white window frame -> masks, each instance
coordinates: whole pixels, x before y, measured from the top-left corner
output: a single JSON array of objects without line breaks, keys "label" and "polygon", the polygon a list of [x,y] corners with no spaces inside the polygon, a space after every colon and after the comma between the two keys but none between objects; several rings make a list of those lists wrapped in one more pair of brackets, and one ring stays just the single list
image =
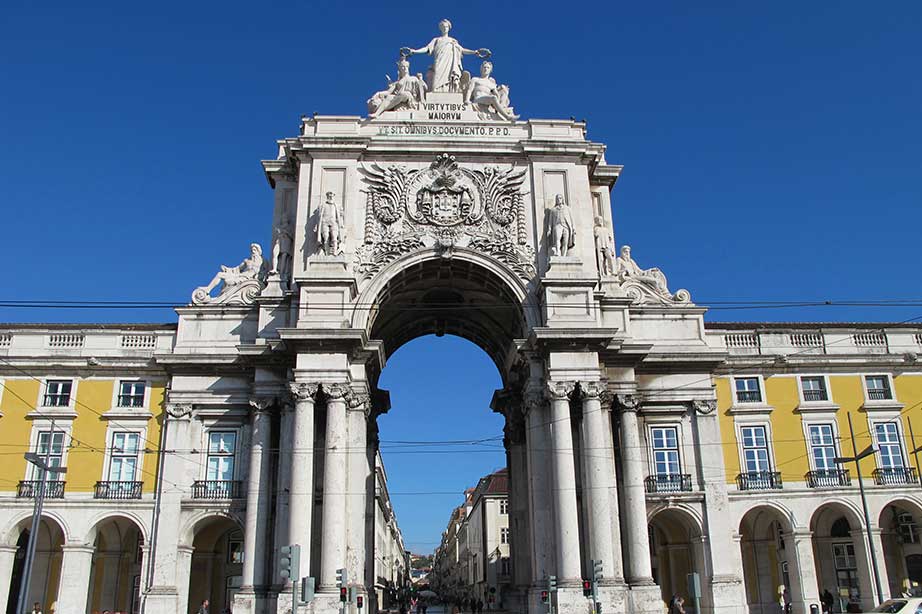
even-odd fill
[{"label": "white window frame", "polygon": [[[74,408],[77,394],[78,384],[78,379],[74,377],[64,376],[59,377],[53,376],[49,376],[42,379],[39,387],[38,396],[35,406],[38,412],[60,411]],[[46,405],[45,400],[47,392],[47,387],[49,382],[60,382],[63,381],[70,381],[71,387],[67,405]]]},{"label": "white window frame", "polygon": [[[892,375],[888,373],[865,373],[860,375],[864,394],[865,402],[872,404],[889,404],[891,405],[897,403],[896,394]],[[870,377],[881,377],[886,380],[890,395],[890,399],[872,399],[870,396],[867,379]]]},{"label": "white window frame", "polygon": [[[71,430],[72,424],[70,420],[55,420],[54,427],[54,431],[63,433],[63,446],[61,462],[61,467],[67,467],[69,449],[71,445]],[[40,432],[47,432],[51,431],[51,421],[47,419],[33,420],[32,430],[30,434],[29,451],[38,454],[39,436]],[[24,481],[33,481],[37,479],[36,472],[36,467],[30,463],[26,463]],[[49,481],[65,481],[66,474],[49,474]]]},{"label": "white window frame", "polygon": [[[136,468],[134,477],[132,481],[138,482],[143,481],[140,477],[143,469],[144,453],[144,446],[146,431],[140,428],[135,429],[129,428],[131,425],[110,425],[107,433],[106,450],[106,455],[103,470],[104,472],[101,481],[111,481],[111,466],[114,455],[114,445],[115,435],[119,433],[132,433],[138,435],[138,450],[136,456]],[[121,454],[120,456],[129,456]]]},{"label": "white window frame", "polygon": [[870,424],[873,444],[879,448],[875,453],[877,468],[881,469],[896,468],[896,466],[884,466],[882,462],[883,455],[877,437],[877,425],[882,424],[890,424],[894,426],[896,430],[897,442],[900,449],[900,454],[901,464],[899,468],[906,469],[910,468],[908,450],[903,432],[902,421],[898,416],[891,419],[875,419],[870,421]]},{"label": "white window frame", "polygon": [[[210,437],[212,433],[235,433],[235,446],[233,456],[234,462],[233,469],[233,473],[229,481],[236,481],[241,473],[241,456],[242,449],[241,428],[237,427],[224,427],[217,424],[203,429],[204,438],[202,472],[202,481],[213,481],[208,479],[208,459],[211,455],[210,448]],[[223,480],[213,480],[216,481],[225,481]]]},{"label": "white window frame", "polygon": [[[649,476],[664,475],[682,475],[684,472],[684,465],[683,442],[682,436],[683,432],[683,424],[680,422],[657,422],[646,423]],[[658,474],[656,471],[656,464],[653,431],[662,428],[671,428],[675,430],[676,434],[676,450],[678,457],[678,472],[675,474]]]},{"label": "white window frame", "polygon": [[[121,378],[115,379],[113,389],[113,395],[111,407],[115,410],[124,411],[143,411],[149,409],[150,399],[151,383],[148,379],[129,377]],[[141,406],[120,405],[121,389],[122,383],[142,383],[144,386],[144,396]]]},{"label": "white window frame", "polygon": [[[796,378],[800,401],[801,404],[812,406],[828,406],[834,404],[828,375],[824,374],[817,374],[805,373],[803,374],[797,374]],[[823,400],[807,400],[803,383],[804,378],[815,379],[822,379],[827,399]]]},{"label": "white window frame", "polygon": [[[812,471],[824,471],[829,469],[821,469],[816,466],[810,434],[810,428],[816,426],[831,426],[832,444],[835,456],[841,456],[841,451],[839,441],[838,425],[834,417],[827,419],[819,419],[821,418],[812,419],[803,423],[804,433],[805,440],[810,467]],[[831,470],[842,469],[838,465]]]},{"label": "white window frame", "polygon": [[759,427],[765,428],[767,453],[769,466],[767,472],[775,471],[775,463],[773,451],[773,435],[770,422],[766,420],[751,420],[749,421],[737,421],[735,426],[736,430],[740,468],[740,474],[746,474],[751,473],[747,467],[745,457],[745,448],[743,444],[742,428]]},{"label": "white window frame", "polygon": [[509,503],[508,499],[500,499],[498,505],[499,503],[499,515],[509,515]]},{"label": "white window frame", "polygon": [[500,527],[500,544],[506,545],[510,543],[511,533],[509,527]]},{"label": "white window frame", "polygon": [[[763,376],[750,374],[748,375],[731,376],[730,380],[734,403],[734,406],[740,406],[749,407],[753,406],[757,407],[767,405],[766,391]],[[760,399],[759,401],[740,401],[736,384],[737,380],[756,380]]]}]

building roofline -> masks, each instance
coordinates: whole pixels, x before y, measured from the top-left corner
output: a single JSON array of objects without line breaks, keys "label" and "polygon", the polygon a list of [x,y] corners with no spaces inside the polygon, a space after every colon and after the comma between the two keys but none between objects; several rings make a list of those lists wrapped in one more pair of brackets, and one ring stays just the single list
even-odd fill
[{"label": "building roofline", "polygon": [[898,328],[922,329],[922,322],[723,322],[705,321],[705,329],[712,330],[749,330],[753,329],[772,330],[807,329],[813,330],[820,329],[877,329]]},{"label": "building roofline", "polygon": [[120,330],[138,330],[153,331],[166,330],[175,331],[178,327],[178,323],[38,323],[34,322],[20,323],[8,323],[0,322],[0,329],[11,330],[43,330],[47,329],[58,330],[83,329]]}]

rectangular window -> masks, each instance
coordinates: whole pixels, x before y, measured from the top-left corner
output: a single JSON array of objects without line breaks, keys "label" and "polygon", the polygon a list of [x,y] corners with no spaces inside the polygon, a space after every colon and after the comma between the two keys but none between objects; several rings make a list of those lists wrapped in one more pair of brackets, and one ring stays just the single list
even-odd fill
[{"label": "rectangular window", "polygon": [[45,392],[42,404],[45,407],[68,407],[70,403],[72,384],[71,380],[47,380],[45,383]]},{"label": "rectangular window", "polygon": [[829,400],[824,377],[820,376],[816,377],[802,377],[801,380],[804,402],[810,402],[827,401]]},{"label": "rectangular window", "polygon": [[115,432],[112,436],[112,446],[110,452],[110,463],[108,480],[116,482],[132,482],[136,480],[138,465],[140,434],[136,432]]},{"label": "rectangular window", "polygon": [[499,503],[499,513],[502,515],[507,515],[508,513],[508,500],[500,500]]},{"label": "rectangular window", "polygon": [[227,562],[231,564],[242,564],[244,559],[243,541],[239,539],[229,539],[228,544]]},{"label": "rectangular window", "polygon": [[877,444],[879,448],[880,462],[880,467],[884,469],[891,468],[900,468],[904,467],[899,431],[896,423],[892,422],[882,422],[875,425],[875,436]]},{"label": "rectangular window", "polygon": [[836,451],[832,424],[811,424],[809,427],[809,443],[815,471],[830,471],[838,469],[834,460],[836,456]]},{"label": "rectangular window", "polygon": [[230,481],[234,479],[236,444],[237,432],[229,431],[216,432],[214,431],[209,433],[206,481]]},{"label": "rectangular window", "polygon": [[[64,432],[57,430],[53,432],[53,437],[51,431],[42,431],[38,433],[37,446],[36,452],[42,457],[42,461],[46,463],[49,467],[62,467],[64,448]],[[33,479],[37,481],[42,479],[43,470],[33,465]],[[46,478],[50,481],[61,480],[61,474],[53,473]]]},{"label": "rectangular window", "polygon": [[919,529],[911,513],[901,513],[898,517],[898,524],[900,537],[902,538],[903,543],[919,543]]},{"label": "rectangular window", "polygon": [[654,472],[657,475],[675,475],[680,473],[680,461],[678,444],[677,427],[655,427],[651,429],[651,435],[653,452]]},{"label": "rectangular window", "polygon": [[750,473],[765,472],[770,471],[770,466],[768,445],[765,426],[746,426],[741,428],[742,442],[745,471]]},{"label": "rectangular window", "polygon": [[857,564],[855,554],[855,549],[853,543],[839,543],[832,545],[837,587],[840,595],[848,595],[848,601],[855,601],[860,598],[860,593],[857,572]]},{"label": "rectangular window", "polygon": [[501,535],[500,534],[501,540],[501,544],[508,544],[509,542],[509,538],[510,534],[509,530],[510,529],[505,527],[500,529]]},{"label": "rectangular window", "polygon": [[735,378],[735,386],[738,403],[758,403],[762,401],[762,397],[758,377],[748,377],[746,378]]},{"label": "rectangular window", "polygon": [[119,391],[117,403],[118,407],[132,408],[133,407],[143,407],[145,395],[145,382],[141,381],[121,381],[119,384]]},{"label": "rectangular window", "polygon": [[888,377],[884,375],[870,375],[865,377],[868,397],[869,400],[889,400],[893,399]]},{"label": "rectangular window", "polygon": [[500,559],[501,567],[501,575],[507,576],[511,574],[511,563],[509,557],[503,557]]}]

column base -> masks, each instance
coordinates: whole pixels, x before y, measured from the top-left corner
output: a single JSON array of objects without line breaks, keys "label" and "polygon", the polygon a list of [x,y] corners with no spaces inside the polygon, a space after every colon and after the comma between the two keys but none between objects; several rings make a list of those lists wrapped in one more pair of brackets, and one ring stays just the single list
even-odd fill
[{"label": "column base", "polygon": [[741,578],[733,575],[724,575],[720,576],[714,576],[711,581],[711,589],[712,597],[708,603],[702,605],[702,611],[705,613],[712,613],[716,611],[714,604],[720,604],[721,610],[729,611],[744,612],[746,608],[745,592]]},{"label": "column base", "polygon": [[649,582],[643,581],[629,585],[627,592],[627,599],[628,611],[634,614],[661,614],[665,611],[668,604],[664,604],[660,587],[650,579]]},{"label": "column base", "polygon": [[177,607],[178,593],[177,589],[173,587],[160,586],[162,587],[152,587],[148,592],[145,598],[145,605],[144,610],[146,614],[175,614],[183,611],[186,607]]},{"label": "column base", "polygon": [[[558,586],[554,600],[555,607],[554,614],[586,614],[590,612],[591,604],[591,599],[584,596],[581,587],[562,587]],[[609,614],[605,611],[603,605],[603,614]]]},{"label": "column base", "polygon": [[271,614],[270,601],[265,592],[258,592],[252,589],[244,588],[235,595],[232,610],[238,614]]}]

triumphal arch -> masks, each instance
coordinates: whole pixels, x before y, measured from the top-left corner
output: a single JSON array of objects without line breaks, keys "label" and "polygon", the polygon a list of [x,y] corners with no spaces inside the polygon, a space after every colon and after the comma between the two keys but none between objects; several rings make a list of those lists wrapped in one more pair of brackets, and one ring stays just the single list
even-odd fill
[{"label": "triumphal arch", "polygon": [[[241,245],[242,263],[223,268],[181,308],[175,351],[160,360],[171,372],[166,447],[183,451],[202,429],[233,417],[249,422],[244,542],[243,578],[233,612],[292,612],[291,588],[278,576],[278,547],[291,543],[302,546],[301,575],[317,578],[317,596],[297,612],[334,612],[340,609],[335,572],[346,568],[350,585],[361,595],[373,584],[374,538],[366,520],[373,503],[377,417],[389,410],[389,395],[377,383],[389,355],[406,342],[426,334],[463,336],[483,348],[499,368],[504,386],[494,394],[492,408],[505,417],[505,442],[509,467],[515,611],[544,613],[540,597],[550,575],[558,579],[552,605],[562,614],[590,612],[580,580],[591,575],[591,561],[602,561],[600,600],[604,612],[659,612],[663,604],[652,577],[644,480],[646,459],[636,412],[692,414],[697,431],[719,441],[710,373],[725,354],[707,347],[702,312],[686,290],[670,289],[662,270],[640,266],[623,241],[615,248],[610,195],[623,168],[606,160],[606,146],[587,139],[585,124],[571,119],[522,119],[528,110],[513,107],[514,91],[495,79],[515,74],[486,48],[467,49],[449,35],[450,24],[442,22],[440,35],[421,48],[405,47],[380,62],[384,71],[396,60],[397,78],[367,99],[368,114],[302,117],[299,134],[278,141],[278,155],[262,164],[274,193],[272,246]],[[148,597],[148,612],[172,614],[190,598],[174,577],[189,572],[191,521],[161,523],[154,586]],[[704,530],[725,512],[727,498],[719,446],[700,452],[706,503],[699,507]],[[739,572],[716,557],[707,563],[708,605],[743,606]],[[195,463],[166,464],[163,483],[189,481]],[[165,519],[182,507],[181,496],[164,487],[161,514]],[[733,549],[728,530],[711,534],[710,550]]]}]

